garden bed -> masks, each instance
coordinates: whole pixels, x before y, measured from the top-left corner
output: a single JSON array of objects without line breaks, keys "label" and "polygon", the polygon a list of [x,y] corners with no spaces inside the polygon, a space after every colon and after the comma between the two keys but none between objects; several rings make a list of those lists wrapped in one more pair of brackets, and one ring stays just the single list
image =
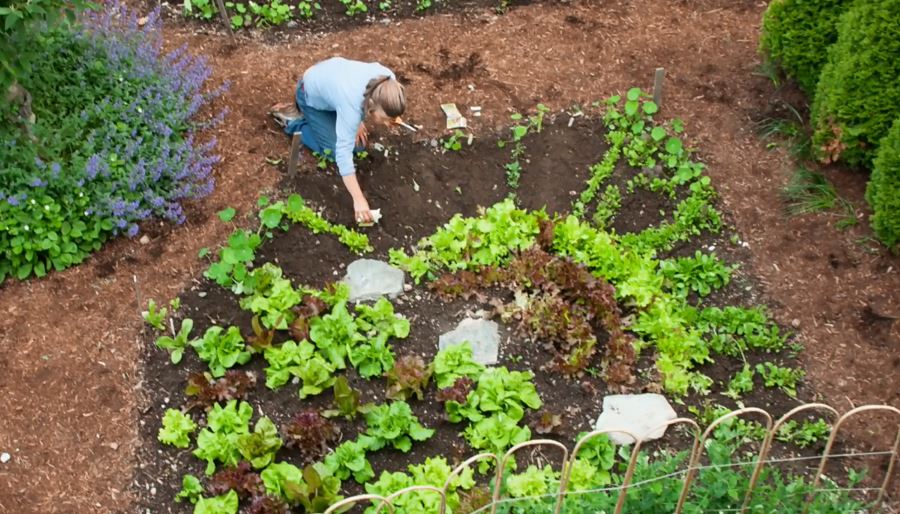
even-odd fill
[{"label": "garden bed", "polygon": [[[494,205],[512,193],[504,167],[510,160],[510,142],[499,146],[494,138],[479,138],[455,151],[444,150],[444,141],[417,141],[394,137],[382,141],[389,157],[376,150],[360,165],[360,179],[372,206],[383,209],[384,221],[366,231],[374,251],[370,257],[388,261],[390,249],[408,249],[456,215],[477,216],[483,207]],[[611,393],[661,391],[660,375],[653,363],[654,352],[646,349],[635,364],[633,383],[611,387],[602,375],[603,348],[597,351],[579,377],[566,376],[548,366],[549,358],[544,348],[501,322],[500,366],[535,373],[534,384],[545,408],[527,412],[522,422],[534,429],[544,412],[560,415],[562,424],[547,436],[571,446],[579,433],[592,430],[604,396]],[[515,192],[520,207],[567,215],[583,190],[591,165],[600,162],[609,150],[601,120],[555,112],[540,132],[531,129],[523,139],[521,183]],[[142,445],[136,482],[141,507],[157,512],[190,510],[172,502],[185,473],[203,476],[204,463],[186,451],[177,451],[159,444],[157,436],[164,410],[184,406],[184,386],[189,375],[206,368],[191,350],[177,367],[170,364],[168,354],[152,345],[157,335],[148,331],[143,354],[145,403],[141,418]],[[321,289],[344,276],[346,266],[358,257],[331,235],[316,235],[298,224],[283,232],[278,231],[256,251],[255,264],[275,263],[294,284]],[[408,339],[392,340],[395,356],[416,355],[429,362],[436,356],[438,335],[452,329],[462,317],[492,310],[488,301],[457,299],[445,302],[422,282],[393,301],[396,311],[411,321]],[[377,476],[383,471],[402,471],[435,455],[456,463],[475,453],[460,434],[461,426],[449,422],[431,384],[422,400],[408,400],[421,424],[436,430],[427,443],[415,443],[409,453],[385,449],[367,455]],[[689,192],[681,187],[671,197],[637,185],[630,194],[626,184],[642,171],[629,165],[620,158],[603,186],[614,183],[623,193],[620,207],[608,225],[618,234],[638,233],[666,221]],[[182,304],[176,318],[192,318],[196,337],[212,326],[237,326],[245,336],[251,334],[252,313],[241,309],[238,296],[205,278],[181,296]],[[258,415],[266,415],[280,428],[302,409],[330,409],[334,399],[330,389],[300,401],[292,384],[272,392],[264,386],[266,361],[257,356],[243,368],[256,374],[256,384],[247,397]],[[346,195],[332,169],[317,169],[314,158],[306,155],[300,177],[283,181],[285,193],[298,192],[332,222],[350,225],[352,219]],[[738,236],[723,229],[717,233],[707,231],[658,253],[660,259],[714,253],[729,263],[741,265],[750,255]],[[692,416],[685,406],[695,406],[702,415],[707,404],[736,405],[720,393],[743,365],[742,360],[717,355],[712,363],[697,368],[712,379],[713,397],[693,392],[684,397],[678,414]],[[753,307],[761,302],[753,277],[736,270],[730,282],[702,299],[702,305]],[[796,401],[776,388],[764,388],[758,384],[740,398],[745,404],[762,407],[777,417],[796,405]],[[385,403],[385,379],[364,380],[350,367],[345,374],[363,402]],[[751,367],[768,360],[793,367],[795,357],[751,350],[744,355]],[[367,428],[362,416],[354,421],[337,420],[343,442],[353,440]],[[685,449],[690,443],[682,432],[671,432],[662,445]],[[275,459],[305,465],[294,450],[282,448]],[[511,293],[497,288],[486,290],[484,299],[511,300]],[[345,480],[343,495],[364,493],[360,485]],[[277,332],[276,344],[291,338],[286,332]],[[601,330],[597,335],[602,347],[610,336]],[[798,397],[811,399],[811,394],[801,385]],[[254,213],[243,213],[235,221],[255,218]],[[585,215],[589,219],[595,208],[587,208]],[[626,306],[623,314],[635,313]]]}]

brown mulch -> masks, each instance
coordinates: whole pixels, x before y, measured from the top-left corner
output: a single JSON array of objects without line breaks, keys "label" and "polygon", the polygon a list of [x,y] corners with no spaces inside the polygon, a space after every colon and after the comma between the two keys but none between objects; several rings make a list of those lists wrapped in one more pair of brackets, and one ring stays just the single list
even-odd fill
[{"label": "brown mulch", "polygon": [[[759,61],[755,48],[763,2],[723,0],[601,0],[560,6],[528,6],[499,17],[488,11],[474,16],[439,15],[322,36],[299,37],[283,45],[197,36],[177,26],[166,30],[171,46],[187,42],[194,52],[208,54],[217,79],[233,81],[225,101],[232,113],[217,133],[225,160],[217,170],[218,186],[212,197],[196,206],[186,227],[153,229],[149,245],[123,239],[110,245],[79,267],[26,283],[7,282],[0,291],[0,391],[0,451],[10,452],[12,461],[0,465],[0,512],[128,512],[136,430],[140,318],[138,303],[175,297],[205,266],[195,258],[200,247],[217,245],[232,229],[213,214],[227,205],[251,213],[257,194],[273,187],[281,176],[264,158],[286,154],[288,142],[264,116],[268,105],[289,99],[297,76],[313,62],[333,54],[385,63],[409,81],[410,120],[425,126],[425,136],[439,136],[442,116],[437,104],[453,100],[462,108],[481,105],[484,116],[468,118],[477,137],[506,124],[509,109],[525,110],[540,101],[556,109],[600,99],[634,85],[650,86],[656,66],[667,68],[664,116],[682,117],[735,222],[755,255],[752,273],[761,278],[779,322],[796,325],[807,349],[803,357],[813,386],[840,411],[863,403],[900,403],[900,332],[900,260],[857,240],[871,234],[863,225],[840,233],[829,215],[786,218],[778,191],[793,170],[783,151],[768,152],[751,127],[775,96],[770,82],[752,74]],[[842,194],[861,208],[865,177],[838,168],[829,172]],[[466,66],[476,53],[478,66]]]}]

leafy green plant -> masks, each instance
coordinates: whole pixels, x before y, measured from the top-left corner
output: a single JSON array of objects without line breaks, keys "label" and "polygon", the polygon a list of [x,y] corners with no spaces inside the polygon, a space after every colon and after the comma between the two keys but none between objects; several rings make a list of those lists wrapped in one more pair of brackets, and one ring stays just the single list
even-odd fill
[{"label": "leafy green plant", "polygon": [[283,443],[273,422],[267,417],[263,417],[256,421],[253,432],[249,432],[238,436],[236,443],[237,448],[243,458],[250,463],[253,468],[258,469],[264,468],[273,462],[276,453]]},{"label": "leafy green plant", "polygon": [[333,388],[334,401],[335,409],[327,410],[322,413],[327,417],[341,416],[348,420],[352,420],[359,414],[364,414],[372,408],[373,404],[361,404],[359,400],[359,392],[352,388],[345,376],[337,376],[335,380]]},{"label": "leafy green plant", "polygon": [[315,15],[315,11],[321,10],[321,5],[317,2],[310,2],[306,0],[301,0],[297,3],[296,8],[297,12],[300,17],[307,20],[313,18]]},{"label": "leafy green plant", "polygon": [[207,426],[199,434],[197,438],[197,447],[192,454],[197,457],[207,462],[206,474],[210,475],[216,470],[216,462],[220,462],[226,466],[236,466],[242,457],[238,444],[240,436],[249,433],[249,422],[254,410],[249,404],[243,401],[231,400],[224,407],[215,403],[207,415]]},{"label": "leafy green plant", "polygon": [[235,14],[231,15],[230,20],[232,29],[238,29],[252,26],[253,22],[253,18],[249,11],[248,4],[240,2],[226,2],[225,4],[226,8],[231,9]]},{"label": "leafy green plant", "polygon": [[342,301],[334,305],[330,313],[320,317],[314,318],[310,321],[310,338],[315,344],[321,353],[330,363],[334,369],[346,369],[346,358],[349,351],[365,338],[357,331],[357,323],[347,309],[346,302]]},{"label": "leafy green plant", "polygon": [[432,7],[433,0],[416,0],[416,11],[423,12],[427,10]]},{"label": "leafy green plant", "polygon": [[741,371],[735,374],[729,382],[726,390],[723,394],[737,401],[742,396],[752,391],[754,386],[753,380],[754,372],[753,368],[748,364],[745,363]]},{"label": "leafy green plant", "polygon": [[554,486],[558,487],[559,472],[553,470],[552,466],[548,465],[540,468],[532,464],[524,472],[505,475],[505,489],[508,495],[513,498],[521,498],[541,496],[548,493]]},{"label": "leafy green plant", "polygon": [[192,504],[196,504],[203,494],[203,488],[199,480],[194,476],[190,474],[185,474],[182,480],[182,487],[175,497],[175,501],[178,502],[186,501]]},{"label": "leafy green plant", "polygon": [[472,346],[467,341],[458,344],[450,345],[440,350],[435,357],[433,364],[436,387],[442,389],[452,386],[459,377],[466,377],[474,379],[481,375],[485,367],[474,360]]},{"label": "leafy green plant", "polygon": [[[448,512],[468,512],[461,508],[460,490],[471,490],[475,485],[472,469],[466,469],[447,483],[453,470],[444,457],[428,457],[424,463],[407,466],[408,473],[383,471],[377,481],[366,483],[365,488],[367,493],[383,496],[387,496],[413,485],[423,485],[441,489],[447,484],[446,505]],[[440,511],[441,497],[432,491],[416,490],[399,496],[392,503],[397,514],[414,514]],[[377,508],[373,506],[365,510],[365,514],[374,514]]]},{"label": "leafy green plant", "polygon": [[287,216],[292,222],[302,224],[316,234],[325,233],[336,235],[341,243],[348,247],[352,252],[360,254],[372,251],[372,248],[366,235],[355,231],[342,225],[330,223],[309,207],[306,204],[302,197],[293,193],[286,202],[276,202],[259,213],[265,226],[273,228],[280,224],[282,216]]},{"label": "leafy green plant", "polygon": [[333,475],[342,480],[347,480],[352,475],[354,480],[360,484],[365,484],[375,476],[373,469],[366,456],[366,447],[356,441],[347,441],[336,447],[332,453],[328,454],[324,460],[325,467],[328,468]]},{"label": "leafy green plant", "polygon": [[393,368],[395,364],[393,351],[384,338],[376,338],[365,341],[354,346],[348,353],[349,361],[357,370],[361,377],[366,378],[376,377]]},{"label": "leafy green plant", "polygon": [[185,395],[193,398],[187,405],[188,409],[198,406],[209,407],[218,402],[223,402],[235,399],[246,399],[256,383],[256,377],[253,372],[231,370],[226,372],[223,377],[216,379],[208,372],[202,372],[194,373],[189,376],[185,390]]},{"label": "leafy green plant", "polygon": [[705,254],[697,250],[693,257],[681,258],[664,260],[660,262],[659,273],[664,277],[665,285],[671,289],[676,295],[684,297],[693,292],[702,297],[707,296],[712,290],[722,288],[730,282],[731,274],[738,266],[729,266],[712,254]]},{"label": "leafy green plant", "polygon": [[184,0],[182,12],[185,17],[192,17],[205,20],[211,20],[217,12],[215,4],[213,0]]},{"label": "leafy green plant", "polygon": [[465,419],[475,422],[496,413],[503,413],[515,421],[521,420],[524,416],[525,408],[538,409],[543,405],[532,381],[534,375],[530,372],[510,371],[504,367],[487,369],[478,376],[476,389],[469,395],[465,404],[461,405],[451,401],[445,405],[451,422],[458,422]]},{"label": "leafy green plant", "polygon": [[228,287],[238,293],[242,292],[243,282],[249,273],[248,266],[253,261],[256,249],[261,243],[261,237],[257,234],[238,229],[229,236],[227,244],[218,251],[218,260],[210,265],[204,275],[223,287]]},{"label": "leafy green plant", "polygon": [[445,151],[452,151],[457,152],[461,150],[462,148],[463,141],[468,140],[470,141],[469,136],[457,128],[447,139],[442,139],[441,143]]},{"label": "leafy green plant", "polygon": [[190,342],[201,360],[207,363],[213,377],[220,377],[224,375],[226,370],[236,365],[247,364],[253,355],[246,349],[245,344],[238,328],[233,325],[226,330],[218,326],[209,327],[203,337]]},{"label": "leafy green plant", "polygon": [[316,463],[308,466],[301,470],[295,466],[285,462],[279,462],[271,465],[261,473],[261,477],[268,494],[284,499],[288,504],[302,507],[305,512],[322,512],[343,498],[339,493],[341,481],[330,473],[328,469],[321,463]]},{"label": "leafy green plant", "polygon": [[194,509],[194,514],[237,514],[238,510],[239,500],[237,493],[233,490],[223,495],[208,498],[204,497],[199,498]]},{"label": "leafy green plant", "polygon": [[425,441],[433,435],[435,430],[423,427],[412,413],[409,404],[403,401],[396,401],[389,403],[376,406],[366,413],[367,430],[358,439],[359,443],[371,451],[376,451],[388,445],[403,452],[409,452],[413,441]]},{"label": "leafy green plant", "polygon": [[426,365],[423,359],[417,355],[404,355],[385,373],[388,383],[386,398],[396,400],[406,400],[413,396],[420,400],[424,400],[424,391],[433,373],[433,365]]},{"label": "leafy green plant", "polygon": [[[468,425],[463,432],[464,437],[474,449],[495,454],[501,455],[514,445],[527,441],[531,438],[531,430],[526,426],[519,426],[517,420],[502,412],[498,412]],[[479,466],[479,471],[484,472],[491,466],[487,461],[480,461]]]},{"label": "leafy green plant", "polygon": [[794,369],[778,366],[770,362],[765,362],[756,365],[756,370],[762,378],[766,387],[777,387],[793,398],[797,393],[796,389],[798,382],[805,376],[805,372],[801,369]]},{"label": "leafy green plant", "polygon": [[179,410],[170,408],[164,414],[162,421],[162,425],[158,433],[158,439],[161,443],[174,446],[178,448],[187,448],[190,444],[190,436],[197,428],[196,423],[186,414]]},{"label": "leafy green plant", "polygon": [[361,0],[340,0],[341,2],[347,9],[345,13],[348,16],[352,17],[358,14],[368,12],[368,8],[365,3]]},{"label": "leafy green plant", "polygon": [[806,448],[815,444],[828,438],[832,427],[823,419],[818,419],[814,421],[803,420],[802,424],[794,420],[788,420],[781,426],[775,436],[776,439],[780,441],[793,444],[801,448]]},{"label": "leafy green plant", "polygon": [[182,319],[181,328],[174,338],[166,335],[158,337],[154,344],[159,348],[166,350],[170,353],[170,359],[173,364],[178,364],[182,359],[184,350],[188,346],[190,333],[193,327],[193,321],[189,318]]},{"label": "leafy green plant", "polygon": [[618,186],[614,184],[609,184],[599,199],[592,219],[594,223],[599,229],[604,230],[609,226],[611,220],[618,212],[621,206],[621,193]]},{"label": "leafy green plant", "polygon": [[286,330],[296,317],[291,309],[300,303],[303,295],[302,291],[295,290],[289,279],[283,278],[281,269],[273,264],[267,263],[252,272],[244,282],[241,288],[243,293],[251,293],[240,301],[241,307],[259,316],[264,326],[275,329]]},{"label": "leafy green plant", "polygon": [[293,377],[300,378],[303,382],[300,391],[301,398],[321,393],[326,387],[330,387],[334,382],[333,374],[334,369],[333,365],[322,357],[311,343],[304,341],[298,343],[287,341],[279,347],[273,347],[265,351],[264,356],[269,365],[266,369],[266,386],[271,389],[276,389],[284,385]]},{"label": "leafy green plant", "polygon": [[257,4],[251,0],[248,3],[250,10],[256,17],[256,24],[258,27],[273,26],[284,24],[290,20],[295,6],[283,3],[279,0],[272,0],[268,3]]},{"label": "leafy green plant", "polygon": [[167,317],[168,311],[166,307],[158,307],[156,303],[153,299],[148,299],[148,306],[146,311],[142,311],[142,317],[147,324],[159,331],[165,331],[165,321]]},{"label": "leafy green plant", "polygon": [[[586,441],[579,449],[577,459],[589,465],[595,470],[591,475],[591,480],[593,485],[605,485],[611,482],[611,471],[613,470],[616,460],[616,446],[606,434],[599,434]],[[586,436],[586,431],[578,434],[575,440],[580,440]]]}]

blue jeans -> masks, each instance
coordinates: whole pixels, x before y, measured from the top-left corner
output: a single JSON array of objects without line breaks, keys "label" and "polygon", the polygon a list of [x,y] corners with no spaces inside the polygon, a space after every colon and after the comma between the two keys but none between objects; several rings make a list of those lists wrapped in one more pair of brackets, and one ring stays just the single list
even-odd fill
[{"label": "blue jeans", "polygon": [[[306,94],[303,87],[302,79],[297,86],[296,95],[296,105],[302,113],[301,117],[289,122],[284,129],[289,136],[298,132],[302,134],[303,144],[313,152],[325,156],[333,162],[336,142],[336,125],[337,115],[336,111],[321,110],[309,106],[306,101]],[[365,147],[356,147],[353,151],[357,153],[364,151]]]}]

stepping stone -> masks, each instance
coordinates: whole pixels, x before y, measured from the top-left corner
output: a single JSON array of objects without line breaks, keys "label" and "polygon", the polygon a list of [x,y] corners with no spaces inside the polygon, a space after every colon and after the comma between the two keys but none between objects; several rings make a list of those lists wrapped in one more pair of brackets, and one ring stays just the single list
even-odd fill
[{"label": "stepping stone", "polygon": [[473,350],[473,360],[485,365],[497,364],[498,360],[500,338],[497,323],[489,320],[466,318],[460,322],[455,329],[439,336],[439,349],[465,342],[469,342]]},{"label": "stepping stone", "polygon": [[[665,432],[665,428],[656,428],[668,421],[677,418],[676,413],[664,396],[657,394],[640,394],[609,395],[604,397],[602,411],[595,425],[595,430],[614,429],[621,429],[633,434],[644,441],[662,438]],[[626,445],[634,443],[634,438],[622,433],[610,432],[609,437],[615,444]]]},{"label": "stepping stone", "polygon": [[343,280],[350,288],[350,302],[356,302],[374,300],[386,295],[392,299],[404,291],[404,279],[405,275],[403,271],[384,262],[371,259],[358,259],[350,264],[347,269],[347,273]]}]

